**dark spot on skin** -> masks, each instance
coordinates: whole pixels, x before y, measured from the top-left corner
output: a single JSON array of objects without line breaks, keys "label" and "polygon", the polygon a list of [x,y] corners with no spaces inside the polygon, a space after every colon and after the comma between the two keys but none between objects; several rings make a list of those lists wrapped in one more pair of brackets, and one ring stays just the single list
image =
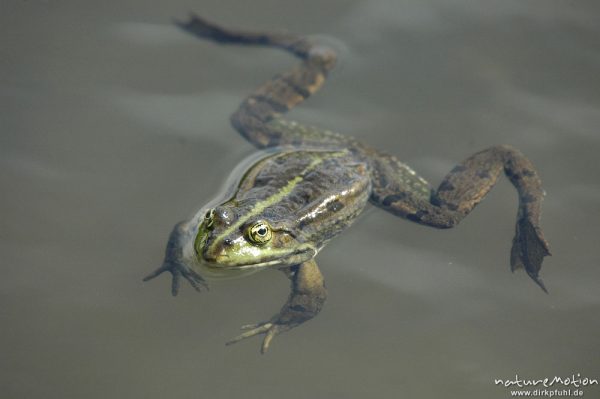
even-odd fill
[{"label": "dark spot on skin", "polygon": [[306,308],[304,306],[300,305],[295,305],[289,308],[292,310],[298,312],[306,312]]},{"label": "dark spot on skin", "polygon": [[420,222],[421,220],[422,219],[415,214],[410,214],[405,216],[409,220],[416,222]]},{"label": "dark spot on skin", "polygon": [[438,189],[438,192],[451,191],[455,189],[455,187],[453,184],[448,181],[445,181],[441,183]]},{"label": "dark spot on skin", "polygon": [[406,218],[412,221],[418,222],[422,220],[423,216],[427,215],[428,213],[428,212],[424,210],[420,210],[416,212],[417,213],[407,215]]},{"label": "dark spot on skin", "polygon": [[455,211],[458,209],[458,205],[446,202],[444,206],[450,210]]},{"label": "dark spot on skin", "polygon": [[518,180],[522,177],[512,169],[510,168],[506,168],[505,171],[506,176],[512,181],[513,180]]},{"label": "dark spot on skin", "polygon": [[269,103],[265,101],[261,101],[261,99],[250,98],[242,105],[246,114],[242,123],[245,127],[250,128],[253,130],[262,128],[264,122],[270,120],[271,116],[273,113],[273,107]]},{"label": "dark spot on skin", "polygon": [[253,184],[254,187],[261,187],[266,185],[269,184],[270,180],[271,180],[270,177],[261,176],[256,178]]},{"label": "dark spot on skin", "polygon": [[380,187],[387,187],[389,183],[387,177],[383,174],[378,173],[377,175],[377,179],[379,182]]},{"label": "dark spot on skin", "polygon": [[335,200],[327,205],[327,209],[332,212],[336,212],[340,210],[344,207],[344,204],[341,202],[337,200]]},{"label": "dark spot on skin", "polygon": [[522,175],[528,177],[534,176],[535,174],[536,173],[530,170],[526,169],[522,171]]},{"label": "dark spot on skin", "polygon": [[441,199],[436,195],[432,193],[432,194],[430,197],[430,202],[432,205],[439,206],[443,206],[446,202],[442,199]]},{"label": "dark spot on skin", "polygon": [[395,202],[401,201],[406,198],[406,194],[405,193],[402,193],[398,194],[394,194],[386,196],[382,202],[382,205],[387,206],[388,206]]},{"label": "dark spot on skin", "polygon": [[223,244],[226,246],[231,246],[233,243],[231,239],[224,239]]},{"label": "dark spot on skin", "polygon": [[465,171],[467,168],[465,166],[461,165],[457,165],[452,169],[450,173],[459,173]]},{"label": "dark spot on skin", "polygon": [[522,203],[529,203],[537,201],[535,200],[537,199],[533,196],[529,194],[525,194],[527,195],[523,195],[521,198]]},{"label": "dark spot on skin", "polygon": [[487,170],[481,170],[477,172],[476,176],[483,179],[487,179],[491,178],[491,176]]},{"label": "dark spot on skin", "polygon": [[304,88],[300,86],[295,84],[295,83],[292,79],[283,77],[283,81],[297,93],[303,97],[306,98],[310,96],[310,92]]},{"label": "dark spot on skin", "polygon": [[262,102],[267,104],[276,112],[281,113],[286,112],[290,109],[287,104],[281,102],[281,100],[273,96],[267,95],[256,95],[252,97],[258,102]]}]

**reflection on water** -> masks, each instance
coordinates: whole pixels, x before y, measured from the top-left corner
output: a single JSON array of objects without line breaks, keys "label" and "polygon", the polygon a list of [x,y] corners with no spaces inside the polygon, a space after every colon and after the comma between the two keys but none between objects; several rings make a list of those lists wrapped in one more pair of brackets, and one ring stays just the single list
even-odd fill
[{"label": "reflection on water", "polygon": [[[596,2],[550,2],[494,1],[478,4],[462,0],[289,2],[255,1],[250,8],[237,1],[206,1],[196,5],[177,1],[153,8],[120,3],[8,2],[3,11],[0,157],[3,275],[0,285],[3,352],[0,377],[3,398],[128,397],[344,397],[441,397],[506,398],[508,390],[494,385],[493,378],[568,376],[574,373],[599,378],[599,254],[595,250],[599,221],[599,102],[597,42],[600,10]],[[191,9],[234,27],[282,29],[333,36],[345,42],[343,68],[332,75],[324,90],[292,113],[294,118],[345,133],[395,153],[435,183],[463,157],[498,142],[514,145],[535,161],[547,192],[542,223],[553,252],[541,272],[551,295],[543,295],[524,273],[510,274],[508,260],[516,206],[515,191],[504,179],[459,227],[450,231],[432,231],[373,209],[318,256],[328,285],[329,299],[320,317],[278,338],[267,355],[259,356],[257,340],[224,347],[240,324],[268,318],[288,294],[287,280],[277,272],[264,272],[242,279],[213,284],[209,293],[197,294],[186,286],[176,299],[170,297],[167,277],[143,286],[141,277],[161,262],[167,236],[174,223],[189,216],[218,191],[231,169],[253,149],[228,126],[228,116],[242,98],[259,83],[292,64],[290,57],[277,51],[217,46],[181,35],[169,22]],[[598,387],[585,389],[586,397],[598,396]]]}]

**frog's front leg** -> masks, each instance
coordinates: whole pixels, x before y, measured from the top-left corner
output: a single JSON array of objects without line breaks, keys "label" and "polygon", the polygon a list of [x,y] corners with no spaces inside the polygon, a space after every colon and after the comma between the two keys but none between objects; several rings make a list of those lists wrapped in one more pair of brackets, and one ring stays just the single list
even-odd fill
[{"label": "frog's front leg", "polygon": [[226,343],[229,345],[250,337],[261,334],[265,334],[261,348],[261,353],[265,353],[268,349],[272,340],[276,335],[289,330],[316,316],[321,310],[326,299],[327,293],[324,284],[323,277],[317,265],[313,259],[298,265],[281,269],[287,274],[291,281],[291,292],[287,301],[278,313],[272,317],[269,321],[256,324],[242,326],[242,329],[248,330]]},{"label": "frog's front leg", "polygon": [[466,159],[453,169],[444,179],[437,190],[431,190],[428,184],[405,165],[397,161],[394,157],[380,153],[372,156],[373,172],[373,191],[371,199],[376,205],[394,214],[424,225],[440,228],[450,228],[459,223],[483,198],[493,186],[503,170],[518,191],[519,201],[515,236],[513,242],[510,261],[512,270],[523,268],[534,281],[546,292],[544,285],[538,275],[544,257],[550,254],[547,242],[543,236],[540,225],[541,204],[544,194],[539,176],[531,162],[520,152],[510,146],[495,146],[477,153]]},{"label": "frog's front leg", "polygon": [[201,288],[208,289],[208,286],[202,277],[187,265],[183,259],[183,243],[189,238],[192,233],[188,222],[179,222],[173,229],[169,237],[165,252],[165,257],[162,265],[150,274],[143,278],[143,281],[148,281],[155,278],[165,272],[169,272],[172,276],[171,291],[173,296],[177,296],[179,290],[181,277],[185,278],[196,291],[201,291]]}]

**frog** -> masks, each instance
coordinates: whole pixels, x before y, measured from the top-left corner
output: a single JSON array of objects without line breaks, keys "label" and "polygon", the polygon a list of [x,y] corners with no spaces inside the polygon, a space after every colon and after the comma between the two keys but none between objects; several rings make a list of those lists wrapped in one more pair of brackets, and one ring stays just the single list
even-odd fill
[{"label": "frog", "polygon": [[284,32],[247,31],[227,28],[192,13],[188,19],[175,22],[180,29],[196,37],[224,45],[260,46],[284,50],[300,60],[296,65],[267,81],[246,97],[231,117],[231,125],[258,150],[250,159],[243,162],[232,175],[227,190],[187,220],[176,224],[169,236],[162,265],[143,279],[148,281],[166,272],[172,274],[171,291],[174,296],[178,294],[181,281],[185,280],[197,291],[208,289],[208,280],[237,277],[268,269],[280,270],[291,282],[290,294],[280,311],[266,321],[242,326],[242,332],[225,344],[229,345],[256,336],[262,336],[261,352],[266,353],[275,337],[317,316],[324,306],[327,294],[323,276],[314,258],[326,244],[349,227],[369,204],[409,221],[437,229],[450,229],[463,220],[487,194],[503,173],[518,192],[518,209],[510,256],[510,271],[521,269],[547,294],[546,288],[539,274],[544,257],[551,254],[540,225],[542,200],[545,195],[538,172],[530,160],[518,150],[508,145],[495,145],[475,153],[459,163],[447,174],[436,188],[395,156],[336,132],[303,124],[283,117],[287,112],[319,90],[336,63],[337,56],[334,50],[305,36]]}]

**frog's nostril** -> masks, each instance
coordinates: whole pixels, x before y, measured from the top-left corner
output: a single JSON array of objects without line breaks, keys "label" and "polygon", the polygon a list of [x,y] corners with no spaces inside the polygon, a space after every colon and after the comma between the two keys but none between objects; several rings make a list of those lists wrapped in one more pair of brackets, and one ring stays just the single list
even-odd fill
[{"label": "frog's nostril", "polygon": [[226,246],[231,246],[233,243],[231,239],[224,239],[223,244]]}]

